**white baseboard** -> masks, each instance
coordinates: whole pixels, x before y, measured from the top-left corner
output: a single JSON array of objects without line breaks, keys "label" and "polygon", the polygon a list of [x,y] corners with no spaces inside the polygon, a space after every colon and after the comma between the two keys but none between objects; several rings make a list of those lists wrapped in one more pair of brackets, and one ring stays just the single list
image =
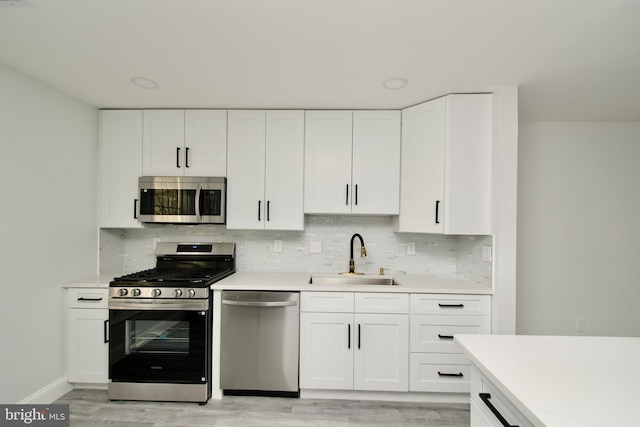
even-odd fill
[{"label": "white baseboard", "polygon": [[457,403],[470,404],[470,395],[467,393],[439,393],[405,392],[389,392],[367,391],[335,390],[300,389],[300,398],[321,399],[356,400],[373,400],[382,401],[435,403],[450,404]]},{"label": "white baseboard", "polygon": [[64,376],[51,383],[39,390],[17,403],[20,404],[49,404],[63,396],[74,388],[72,384],[69,383],[67,377]]}]

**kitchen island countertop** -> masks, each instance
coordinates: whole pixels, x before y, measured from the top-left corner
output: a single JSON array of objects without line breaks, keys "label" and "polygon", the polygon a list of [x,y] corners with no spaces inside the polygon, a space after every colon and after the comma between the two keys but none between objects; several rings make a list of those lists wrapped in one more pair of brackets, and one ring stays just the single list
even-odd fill
[{"label": "kitchen island countertop", "polygon": [[628,426],[639,425],[640,415],[640,339],[635,337],[539,336],[511,335],[456,335],[455,339],[460,345],[473,364],[501,392],[507,397],[516,408],[536,426],[557,427]]}]

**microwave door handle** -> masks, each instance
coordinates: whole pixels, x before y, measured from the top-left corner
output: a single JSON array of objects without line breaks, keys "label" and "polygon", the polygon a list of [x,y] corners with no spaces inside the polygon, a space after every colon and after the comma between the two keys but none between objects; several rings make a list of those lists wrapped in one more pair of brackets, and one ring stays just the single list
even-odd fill
[{"label": "microwave door handle", "polygon": [[196,191],[195,204],[196,220],[198,221],[202,221],[202,217],[200,209],[201,201],[201,194],[202,186],[200,183],[197,187]]}]

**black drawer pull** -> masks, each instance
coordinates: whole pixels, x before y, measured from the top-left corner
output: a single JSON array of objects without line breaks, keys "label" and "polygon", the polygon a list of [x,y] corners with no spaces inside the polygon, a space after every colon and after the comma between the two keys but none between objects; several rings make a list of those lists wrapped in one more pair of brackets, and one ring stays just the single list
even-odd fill
[{"label": "black drawer pull", "polygon": [[436,201],[435,210],[435,223],[438,224],[440,223],[439,218],[439,207],[440,201]]},{"label": "black drawer pull", "polygon": [[451,340],[455,338],[454,337],[453,335],[444,335],[438,334],[438,337],[441,339],[447,339]]},{"label": "black drawer pull", "polygon": [[459,372],[460,373],[443,373],[439,371],[438,370],[438,375],[444,377],[462,377],[464,376],[463,373]]},{"label": "black drawer pull", "polygon": [[464,308],[464,304],[446,304],[438,303],[439,307],[444,308]]},{"label": "black drawer pull", "polygon": [[504,427],[519,427],[516,425],[510,425],[500,412],[495,407],[490,401],[491,395],[490,393],[479,393],[480,398],[496,417]]},{"label": "black drawer pull", "polygon": [[109,343],[109,320],[107,319],[108,320],[104,320],[103,331],[104,339],[104,343]]},{"label": "black drawer pull", "polygon": [[81,297],[77,298],[77,301],[91,301],[95,302],[102,301],[103,298],[102,297],[98,298],[90,298]]}]

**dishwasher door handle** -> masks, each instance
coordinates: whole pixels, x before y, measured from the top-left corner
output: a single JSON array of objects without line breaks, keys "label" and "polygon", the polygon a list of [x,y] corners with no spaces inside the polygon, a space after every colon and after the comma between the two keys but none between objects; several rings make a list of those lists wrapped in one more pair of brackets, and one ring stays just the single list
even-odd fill
[{"label": "dishwasher door handle", "polygon": [[280,307],[295,306],[298,304],[297,301],[246,301],[226,300],[222,300],[222,304],[235,306],[256,307]]}]

